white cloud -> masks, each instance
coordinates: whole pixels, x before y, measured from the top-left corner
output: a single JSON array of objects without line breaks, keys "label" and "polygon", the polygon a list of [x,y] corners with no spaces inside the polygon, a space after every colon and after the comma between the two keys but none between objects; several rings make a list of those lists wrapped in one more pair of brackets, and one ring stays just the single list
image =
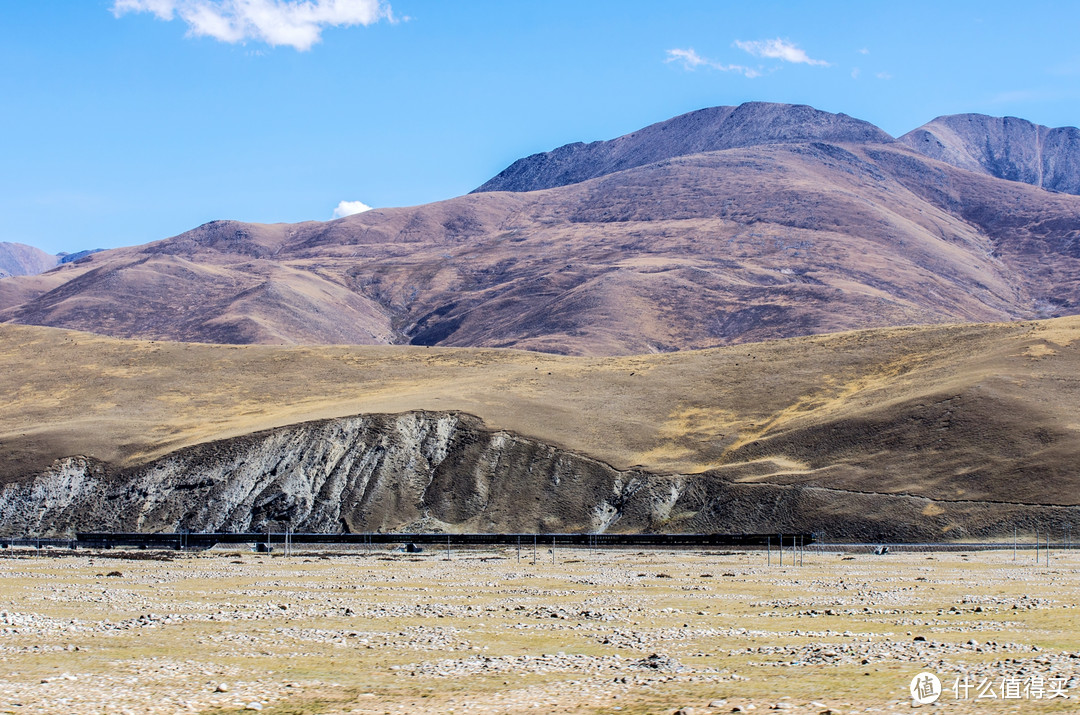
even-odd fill
[{"label": "white cloud", "polygon": [[886,72],[878,72],[875,76],[881,80],[890,80],[893,78],[892,75]]},{"label": "white cloud", "polygon": [[858,79],[861,73],[861,69],[856,67],[851,71],[851,75],[852,79]]},{"label": "white cloud", "polygon": [[253,39],[273,46],[286,45],[305,52],[321,40],[321,31],[327,27],[370,25],[382,20],[395,21],[391,7],[382,0],[114,0],[112,11],[116,17],[133,12],[148,12],[163,20],[169,21],[178,18],[188,24],[188,35],[210,37],[228,43],[238,43]]},{"label": "white cloud", "polygon": [[341,201],[332,213],[335,219],[372,210],[373,207],[367,205],[360,201]]},{"label": "white cloud", "polygon": [[864,55],[868,55],[870,52],[868,48],[862,48],[858,50],[858,53]]},{"label": "white cloud", "polygon": [[754,56],[758,57],[778,59],[793,63],[803,63],[818,66],[831,66],[828,62],[810,58],[805,51],[788,41],[777,38],[771,40],[749,41],[735,41],[734,46]]},{"label": "white cloud", "polygon": [[664,61],[669,63],[675,61],[681,62],[685,70],[694,70],[701,67],[727,72],[737,72],[749,78],[760,77],[760,72],[752,68],[734,64],[728,65],[700,56],[693,48],[685,49],[671,49],[666,51],[668,56]]}]

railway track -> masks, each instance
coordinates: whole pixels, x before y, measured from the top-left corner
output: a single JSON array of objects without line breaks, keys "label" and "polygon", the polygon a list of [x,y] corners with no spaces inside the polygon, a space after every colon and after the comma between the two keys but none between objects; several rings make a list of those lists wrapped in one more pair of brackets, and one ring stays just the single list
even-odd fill
[{"label": "railway track", "polygon": [[749,547],[801,547],[815,543],[814,534],[669,534],[647,533],[620,534],[556,533],[473,534],[411,533],[356,533],[340,534],[271,532],[222,533],[183,532],[159,533],[80,532],[72,539],[50,539],[30,537],[0,537],[0,548],[16,547],[88,548],[95,549],[126,548],[151,549],[200,550],[228,544],[253,544],[271,548],[275,545],[327,544],[350,545],[427,545],[438,546],[533,545],[600,548],[611,547],[705,548],[712,547],[744,548]]}]

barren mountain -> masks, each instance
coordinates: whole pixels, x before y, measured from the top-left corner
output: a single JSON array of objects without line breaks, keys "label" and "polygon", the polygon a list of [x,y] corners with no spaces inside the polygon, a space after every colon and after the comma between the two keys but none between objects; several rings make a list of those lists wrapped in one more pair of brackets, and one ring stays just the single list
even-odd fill
[{"label": "barren mountain", "polygon": [[940,117],[898,139],[924,155],[961,168],[1012,181],[1022,182],[1050,190],[1072,194],[1080,194],[1080,129],[1073,127],[1050,128],[1013,117],[998,118],[979,114],[960,114]]},{"label": "barren mountain", "polygon": [[540,184],[594,176],[574,183],[535,191],[486,191],[419,207],[376,210],[325,223],[263,225],[219,220],[165,241],[90,255],[40,276],[0,280],[0,320],[78,329],[116,336],[226,343],[381,344],[506,347],[579,355],[615,355],[677,350],[876,326],[1046,317],[1075,313],[1080,305],[1080,199],[962,169],[923,156],[862,121],[788,105],[751,105],[694,112],[617,140],[554,152],[562,159],[523,160]]},{"label": "barren mountain", "polygon": [[24,276],[42,273],[56,266],[61,261],[58,256],[52,255],[32,246],[18,243],[0,242],[0,278],[15,276]]},{"label": "barren mountain", "polygon": [[608,358],[574,358],[517,351],[407,347],[323,347],[225,346],[127,341],[39,327],[0,326],[0,372],[12,386],[0,418],[0,533],[64,532],[74,529],[160,530],[285,528],[321,531],[426,528],[486,531],[813,531],[855,539],[941,539],[1011,534],[1012,530],[1080,525],[1080,380],[1080,317],[1050,321],[898,328],[809,337],[671,354]]},{"label": "barren mountain", "polygon": [[663,160],[700,153],[768,144],[821,142],[840,143],[892,143],[894,139],[870,123],[841,114],[831,114],[808,106],[751,102],[736,107],[726,106],[702,109],[661,122],[613,140],[571,144],[521,159],[474,191],[532,191],[571,184]]}]

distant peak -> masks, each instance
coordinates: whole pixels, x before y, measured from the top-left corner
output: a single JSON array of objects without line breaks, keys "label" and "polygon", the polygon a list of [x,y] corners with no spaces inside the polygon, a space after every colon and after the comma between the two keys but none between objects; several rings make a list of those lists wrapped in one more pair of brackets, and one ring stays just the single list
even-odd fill
[{"label": "distant peak", "polygon": [[519,160],[475,191],[531,191],[576,183],[619,171],[676,157],[712,151],[768,144],[785,144],[817,141],[861,143],[892,143],[894,139],[876,126],[843,114],[834,114],[803,105],[757,102],[749,102],[738,106],[722,106],[700,109],[643,128],[615,139],[587,144],[575,143]]},{"label": "distant peak", "polygon": [[1048,128],[1017,117],[995,117],[982,114],[969,113],[941,116],[903,136],[898,140],[922,154],[957,167],[1003,179],[1031,184],[1046,189],[1065,193],[1080,194],[1080,129],[1073,127]]},{"label": "distant peak", "polygon": [[35,275],[46,271],[56,266],[60,260],[58,256],[49,254],[41,249],[26,244],[10,242],[0,242],[0,278],[27,275]]}]

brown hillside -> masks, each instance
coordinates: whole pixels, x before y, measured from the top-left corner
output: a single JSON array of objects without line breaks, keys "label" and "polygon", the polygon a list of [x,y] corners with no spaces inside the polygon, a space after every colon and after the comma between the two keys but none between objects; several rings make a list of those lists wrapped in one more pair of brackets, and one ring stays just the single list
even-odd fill
[{"label": "brown hillside", "polygon": [[225,343],[400,344],[518,348],[556,353],[606,355],[659,352],[875,326],[1046,317],[1076,311],[1080,199],[958,170],[894,145],[793,144],[735,149],[672,159],[545,192],[477,194],[416,208],[377,210],[331,222],[268,226],[220,221],[159,243],[98,253],[39,277],[0,280],[0,318],[11,322],[59,326],[118,336]]},{"label": "brown hillside", "polygon": [[[415,410],[461,411],[479,416],[485,424],[596,458],[621,469],[636,467],[654,473],[710,473],[742,483],[802,484],[851,491],[920,495],[936,499],[1061,504],[1078,504],[1080,466],[1080,317],[1040,322],[899,328],[801,338],[674,354],[612,358],[570,358],[515,351],[410,347],[307,347],[231,346],[125,341],[52,329],[16,326],[0,326],[0,367],[10,394],[0,418],[0,459],[6,480],[25,478],[60,457],[83,454],[119,466],[137,465],[182,447],[318,418]],[[833,505],[842,514],[843,498]]]}]

